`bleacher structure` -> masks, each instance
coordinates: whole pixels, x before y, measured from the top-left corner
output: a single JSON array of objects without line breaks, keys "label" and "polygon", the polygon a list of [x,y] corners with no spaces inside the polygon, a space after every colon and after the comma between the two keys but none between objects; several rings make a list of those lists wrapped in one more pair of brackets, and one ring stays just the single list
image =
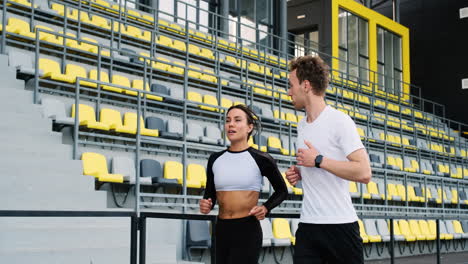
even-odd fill
[{"label": "bleacher structure", "polygon": [[[262,126],[260,134],[248,142],[254,147],[270,153],[277,161],[282,173],[295,162],[297,123],[306,113],[294,109],[288,96],[288,55],[260,44],[244,46],[241,40],[233,42],[216,28],[191,28],[192,22],[181,17],[170,21],[159,17],[165,12],[140,4],[136,9],[134,1],[76,0],[3,0],[1,16],[2,88],[5,92],[0,103],[5,122],[0,124],[3,130],[0,136],[6,143],[6,151],[20,154],[9,156],[5,163],[17,163],[25,172],[0,168],[5,179],[1,194],[10,209],[100,209],[125,208],[138,211],[163,211],[183,214],[198,212],[198,202],[206,184],[205,165],[210,154],[225,148],[229,143],[222,133],[225,110],[234,104],[250,105],[259,116]],[[436,114],[441,106],[410,94],[390,95],[381,92],[376,82],[360,83],[346,73],[332,68],[331,82],[326,95],[327,103],[351,116],[368,151],[373,171],[372,181],[368,184],[350,183],[350,193],[358,215],[367,259],[388,257],[389,227],[386,218],[402,216],[394,224],[397,255],[427,254],[435,250],[435,217],[441,219],[442,244],[447,252],[465,250],[468,228],[468,144],[463,132],[467,126]],[[191,250],[210,247],[208,230],[204,225],[160,220],[153,225],[160,237],[172,237],[157,240],[153,263],[177,263],[176,259],[192,256]],[[265,249],[262,262],[292,263],[287,247],[294,245],[298,219],[277,219],[262,220]],[[302,194],[301,186],[288,185],[289,198],[273,212],[300,213]],[[115,257],[114,263],[127,262],[112,253],[120,250],[110,248],[97,258],[93,248],[84,254],[95,263],[107,263],[102,256],[106,253]],[[6,248],[4,260],[17,260],[24,251]],[[273,190],[265,179],[260,201],[265,200]],[[24,163],[15,160],[24,160],[20,153],[34,148],[34,155],[26,155]],[[29,174],[36,164],[41,178]],[[36,158],[49,161],[29,163]],[[31,261],[25,257],[19,263]],[[320,55],[337,61],[324,53]],[[20,193],[30,191],[29,196]],[[209,13],[215,18],[220,15]]]}]

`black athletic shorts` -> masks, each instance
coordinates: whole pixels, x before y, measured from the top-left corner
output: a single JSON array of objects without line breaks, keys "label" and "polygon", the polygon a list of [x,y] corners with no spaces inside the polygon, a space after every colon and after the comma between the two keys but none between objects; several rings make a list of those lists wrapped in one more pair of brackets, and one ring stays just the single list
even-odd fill
[{"label": "black athletic shorts", "polygon": [[363,246],[362,239],[360,235],[359,226],[357,222],[342,224],[312,224],[300,223],[296,233],[296,243],[294,249],[294,264],[308,264],[323,263],[332,264],[336,263],[357,264],[364,263],[363,252]]},{"label": "black athletic shorts", "polygon": [[216,264],[257,264],[262,246],[263,236],[261,227],[259,222],[254,215],[242,218],[234,219],[217,219],[216,228],[216,235],[215,239],[216,247]]}]

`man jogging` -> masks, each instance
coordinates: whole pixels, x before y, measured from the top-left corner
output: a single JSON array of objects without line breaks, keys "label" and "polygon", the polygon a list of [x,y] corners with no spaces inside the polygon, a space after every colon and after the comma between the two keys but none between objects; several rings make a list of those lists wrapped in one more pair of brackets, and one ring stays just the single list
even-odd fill
[{"label": "man jogging", "polygon": [[349,192],[349,181],[359,182],[367,184],[371,179],[371,170],[368,155],[361,141],[355,124],[349,116],[325,104],[325,92],[329,82],[329,68],[320,57],[304,56],[291,61],[288,96],[291,96],[294,107],[298,110],[305,109],[306,115],[298,124],[297,151],[297,166],[291,166],[286,173],[287,180],[294,186],[301,179],[304,193],[300,222],[296,235],[296,241],[294,257],[294,264],[329,263],[364,263],[362,240],[359,233],[358,218],[354,209]]}]

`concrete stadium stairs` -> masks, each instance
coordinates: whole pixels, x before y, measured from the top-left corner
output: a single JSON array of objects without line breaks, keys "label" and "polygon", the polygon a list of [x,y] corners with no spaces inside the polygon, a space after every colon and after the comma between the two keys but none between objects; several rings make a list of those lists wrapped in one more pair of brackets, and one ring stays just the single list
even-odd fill
[{"label": "concrete stadium stairs", "polygon": [[[0,202],[2,210],[115,210],[107,208],[107,191],[95,191],[94,177],[82,176],[82,163],[78,160],[72,160],[72,145],[62,144],[62,133],[52,132],[52,122],[42,116],[41,106],[33,104],[33,92],[25,90],[25,81],[16,80],[16,69],[8,67],[8,57],[0,54],[0,112],[2,117],[0,123]],[[64,263],[70,264],[79,263],[116,263],[128,264],[130,253],[130,218],[78,218],[0,217],[0,263],[30,263],[43,264]],[[170,238],[174,241],[153,240],[148,242],[147,255],[147,263],[177,263],[177,244],[180,239]],[[177,229],[178,225],[166,224],[163,229],[168,227]],[[149,231],[155,225],[162,225],[156,222],[148,227]]]}]

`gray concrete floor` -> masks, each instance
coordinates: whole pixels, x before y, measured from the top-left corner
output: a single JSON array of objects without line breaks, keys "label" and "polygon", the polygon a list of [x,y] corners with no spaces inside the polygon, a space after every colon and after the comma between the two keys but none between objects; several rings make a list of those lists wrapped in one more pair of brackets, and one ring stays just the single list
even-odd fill
[{"label": "gray concrete floor", "polygon": [[[432,255],[416,256],[412,257],[396,258],[394,263],[397,264],[436,264],[437,262],[436,255],[434,254]],[[462,253],[457,253],[441,254],[441,264],[468,264],[468,252],[460,252]],[[390,259],[385,259],[387,260],[367,261],[366,260],[365,264],[391,264]]]}]

